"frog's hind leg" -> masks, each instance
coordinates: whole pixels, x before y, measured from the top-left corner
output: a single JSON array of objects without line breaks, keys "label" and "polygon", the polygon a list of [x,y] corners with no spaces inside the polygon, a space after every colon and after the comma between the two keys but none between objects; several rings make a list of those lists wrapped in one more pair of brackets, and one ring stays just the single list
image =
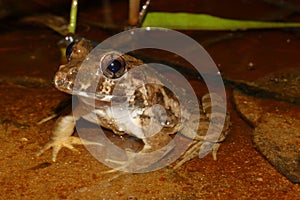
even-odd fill
[{"label": "frog's hind leg", "polygon": [[[183,165],[186,162],[196,157],[202,158],[212,151],[213,160],[217,160],[217,152],[220,146],[222,141],[224,141],[227,134],[229,130],[230,124],[230,115],[226,111],[226,104],[224,100],[215,93],[210,93],[212,94],[207,94],[203,96],[202,101],[202,105],[203,109],[200,109],[201,113],[200,114],[199,131],[198,129],[196,136],[192,139],[196,140],[189,146],[191,146],[189,150],[183,154],[182,159],[173,167],[176,169]],[[211,96],[215,96],[214,97],[216,101],[214,107],[215,105],[216,112],[212,113],[212,109]],[[190,134],[188,128],[181,130],[183,135],[189,137]]]}]

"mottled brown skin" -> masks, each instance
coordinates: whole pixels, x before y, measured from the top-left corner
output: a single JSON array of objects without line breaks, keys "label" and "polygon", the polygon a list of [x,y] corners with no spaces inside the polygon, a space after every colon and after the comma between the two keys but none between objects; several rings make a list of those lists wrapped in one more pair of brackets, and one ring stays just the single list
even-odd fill
[{"label": "mottled brown skin", "polygon": [[[88,53],[93,49],[91,44],[88,40],[82,39],[74,44],[72,53],[70,54],[69,61],[66,65],[61,65],[55,76],[54,81],[56,88],[62,91],[70,94],[79,96],[81,101],[79,107],[75,109],[77,113],[83,113],[75,118],[72,114],[60,117],[56,122],[51,140],[44,146],[38,154],[39,155],[49,148],[53,148],[53,153],[52,160],[55,161],[59,150],[64,147],[74,150],[73,144],[82,144],[82,141],[77,137],[72,136],[76,120],[81,117],[93,123],[97,123],[101,126],[110,129],[117,135],[129,134],[143,140],[144,146],[140,153],[152,152],[161,148],[172,141],[171,135],[180,131],[182,134],[195,140],[190,149],[183,155],[182,159],[174,168],[180,167],[183,163],[197,156],[199,151],[207,145],[213,143],[213,155],[215,160],[219,145],[226,137],[229,127],[230,122],[229,115],[224,114],[224,108],[221,109],[220,115],[226,118],[224,127],[217,122],[218,115],[211,115],[210,110],[210,95],[205,95],[202,100],[202,106],[200,106],[200,115],[201,119],[193,118],[198,113],[193,113],[184,108],[181,108],[179,101],[173,93],[158,80],[146,74],[143,69],[139,70],[137,68],[144,64],[142,61],[131,56],[113,51],[107,52],[101,51],[91,54]],[[132,122],[140,128],[133,129],[127,122],[130,117],[117,119],[111,114],[112,101],[122,101],[128,99],[130,113],[138,113]],[[214,125],[215,130],[222,132],[219,138],[215,141],[205,141],[206,132],[209,126],[210,120],[215,122]],[[106,67],[110,63],[110,59],[118,61],[124,68],[114,74]],[[159,105],[166,111],[163,115],[157,111],[150,108],[155,105]],[[197,133],[191,132],[194,124],[199,127]],[[161,125],[162,129],[154,135],[150,135]],[[87,141],[84,144],[103,145]],[[135,67],[136,73],[127,73]],[[223,99],[219,98],[220,105],[223,105]],[[126,167],[129,163],[120,163]],[[172,149],[174,147],[170,147],[166,153]],[[124,77],[126,77],[126,81],[122,82]],[[95,107],[91,107],[95,101]],[[83,68],[82,65],[83,61],[85,63]],[[95,116],[100,120],[95,120]]]}]

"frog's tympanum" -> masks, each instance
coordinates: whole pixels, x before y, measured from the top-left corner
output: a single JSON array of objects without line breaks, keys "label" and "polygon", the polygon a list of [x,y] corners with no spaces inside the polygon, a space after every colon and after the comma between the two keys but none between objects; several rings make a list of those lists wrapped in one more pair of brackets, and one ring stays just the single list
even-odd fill
[{"label": "frog's tympanum", "polygon": [[[208,146],[212,146],[211,151],[215,160],[220,143],[225,139],[228,132],[230,123],[229,115],[226,111],[225,101],[215,93],[207,94],[203,96],[199,109],[195,109],[199,117],[194,119],[193,109],[188,109],[182,108],[178,99],[174,93],[168,88],[149,77],[145,71],[141,70],[137,73],[129,75],[129,72],[139,66],[145,65],[142,61],[130,55],[118,53],[117,51],[111,51],[97,54],[98,62],[94,63],[87,58],[90,52],[93,48],[90,41],[82,39],[68,47],[67,53],[68,63],[61,66],[55,76],[54,81],[55,86],[61,91],[81,97],[79,105],[73,112],[82,113],[81,116],[70,114],[58,118],[54,127],[51,139],[40,151],[38,155],[42,154],[46,150],[52,148],[53,152],[52,160],[55,161],[58,153],[62,147],[66,147],[72,150],[76,150],[72,144],[83,144],[79,137],[72,136],[76,121],[81,117],[104,128],[112,130],[117,135],[129,134],[142,140],[144,144],[143,149],[136,154],[140,154],[156,151],[172,141],[172,134],[180,133],[184,137],[192,137],[193,141],[190,145],[189,149],[181,156],[181,161],[176,164],[174,168],[177,168],[187,161],[199,155],[199,152]],[[130,119],[125,116],[118,118],[118,113],[113,114],[112,101],[123,95],[128,101],[128,107],[129,111],[134,117]],[[212,141],[206,137],[208,126],[212,126],[212,130],[220,133],[217,138]],[[217,101],[217,108],[215,113],[211,113],[211,99],[212,95]],[[130,156],[130,151],[128,151],[128,161],[123,163],[124,166],[128,166],[130,162],[134,162],[134,157]],[[153,109],[153,105],[160,105],[165,112],[160,112],[160,109]],[[82,70],[81,65],[85,61],[90,66]],[[129,88],[139,82],[141,86],[133,90]],[[91,100],[95,101],[93,109],[82,109],[86,107],[91,107]],[[196,131],[192,132],[191,123],[196,124]],[[128,79],[126,83],[120,83],[125,76]],[[160,130],[157,133],[153,134],[154,129]],[[136,127],[131,124],[128,120],[132,120]],[[81,77],[77,78],[80,70]],[[119,89],[115,89],[119,83]],[[116,96],[114,90],[118,90]],[[91,83],[96,80],[97,84]],[[153,82],[158,84],[148,84]],[[182,123],[187,123],[183,127]],[[161,128],[157,129],[158,124]],[[121,97],[118,101],[122,101]],[[223,121],[219,119],[223,117]]]}]

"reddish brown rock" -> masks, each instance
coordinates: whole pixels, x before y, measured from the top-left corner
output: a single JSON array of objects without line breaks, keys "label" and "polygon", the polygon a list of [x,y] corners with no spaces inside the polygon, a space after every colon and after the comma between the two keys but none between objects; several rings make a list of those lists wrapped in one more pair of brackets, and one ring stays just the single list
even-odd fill
[{"label": "reddish brown rock", "polygon": [[245,119],[254,127],[253,136],[253,141],[255,146],[277,170],[285,176],[291,181],[295,183],[300,183],[300,107],[298,106],[272,100],[252,97],[245,95],[238,91],[234,91],[233,94],[235,104],[237,109],[244,119]]}]

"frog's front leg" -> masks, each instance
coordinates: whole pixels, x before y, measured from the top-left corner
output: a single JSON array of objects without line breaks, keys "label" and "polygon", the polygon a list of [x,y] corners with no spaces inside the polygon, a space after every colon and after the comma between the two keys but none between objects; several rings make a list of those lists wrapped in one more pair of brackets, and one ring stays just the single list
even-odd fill
[{"label": "frog's front leg", "polygon": [[73,151],[77,151],[73,146],[73,144],[82,144],[81,140],[77,137],[72,136],[75,126],[75,121],[73,115],[66,115],[68,116],[63,116],[59,117],[55,123],[53,130],[53,133],[50,140],[37,154],[37,156],[39,156],[45,152],[47,150],[51,148],[53,149],[52,156],[52,161],[56,162],[56,158],[58,153],[62,147],[65,147],[70,149]]},{"label": "frog's front leg", "polygon": [[149,168],[152,165],[156,163],[161,159],[175,147],[175,145],[171,137],[167,134],[163,132],[160,132],[150,137],[144,138],[143,137],[144,146],[142,150],[138,152],[133,152],[133,151],[129,149],[125,149],[127,157],[127,160],[123,161],[108,159],[105,161],[110,162],[118,164],[119,166],[114,168],[114,169],[104,172],[105,173],[110,173],[120,171],[133,172],[137,172],[142,171]]},{"label": "frog's front leg", "polygon": [[88,141],[84,141],[78,137],[72,135],[74,132],[76,120],[75,120],[73,115],[72,114],[68,115],[59,117],[55,123],[53,130],[53,133],[50,140],[37,154],[37,156],[39,156],[49,149],[52,148],[52,161],[55,162],[58,154],[62,147],[65,147],[75,152],[79,152],[78,151],[73,145],[91,144],[102,145],[102,144],[90,142]]}]

